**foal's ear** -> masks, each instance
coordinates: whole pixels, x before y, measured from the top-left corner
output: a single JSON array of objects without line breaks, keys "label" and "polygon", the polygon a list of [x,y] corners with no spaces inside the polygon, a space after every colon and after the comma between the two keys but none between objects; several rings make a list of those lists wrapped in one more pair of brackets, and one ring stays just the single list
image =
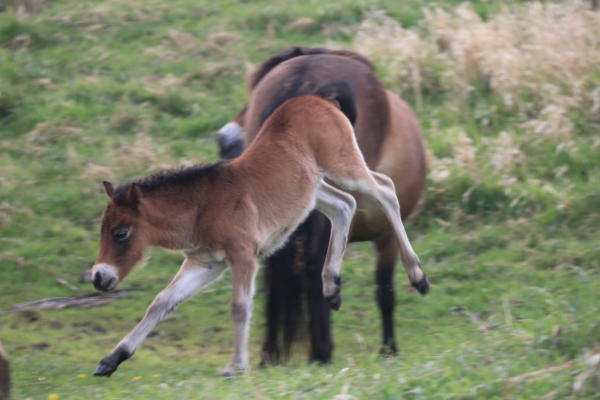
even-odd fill
[{"label": "foal's ear", "polygon": [[122,201],[122,203],[127,205],[131,207],[132,208],[136,209],[139,204],[139,190],[136,184],[132,183],[128,189]]},{"label": "foal's ear", "polygon": [[114,193],[114,189],[113,185],[109,182],[105,181],[103,181],[104,188],[106,193],[111,200],[112,200]]}]

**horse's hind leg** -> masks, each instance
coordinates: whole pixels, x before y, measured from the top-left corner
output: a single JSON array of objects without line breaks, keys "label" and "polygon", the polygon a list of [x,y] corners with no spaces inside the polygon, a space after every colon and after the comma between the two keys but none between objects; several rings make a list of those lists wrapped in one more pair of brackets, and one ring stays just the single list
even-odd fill
[{"label": "horse's hind leg", "polygon": [[393,281],[395,265],[398,252],[398,244],[392,231],[375,240],[375,245],[377,252],[376,277],[376,295],[378,304],[381,312],[383,328],[383,338],[381,352],[384,355],[395,355],[397,352],[394,336],[394,332],[393,313],[395,304],[394,281]]},{"label": "horse's hind leg", "polygon": [[323,294],[326,301],[330,303],[330,307],[335,310],[338,310],[341,304],[340,283],[341,283],[340,272],[343,255],[346,247],[348,234],[353,216],[356,209],[356,202],[352,196],[322,181],[321,181],[317,189],[316,196],[316,209],[320,211],[330,219],[332,225],[331,234],[328,250],[322,274],[323,286]]},{"label": "horse's hind leg", "polygon": [[366,167],[362,168],[345,168],[345,175],[337,176],[326,171],[326,176],[342,186],[350,190],[354,190],[366,195],[374,197],[382,208],[392,226],[400,247],[401,259],[409,277],[411,284],[422,294],[426,294],[429,289],[429,284],[425,274],[421,269],[419,260],[409,241],[400,216],[400,206],[395,191],[394,184],[390,178],[383,174],[368,170]]},{"label": "horse's hind leg", "polygon": [[131,357],[142,342],[155,326],[159,322],[168,316],[176,307],[203,287],[217,279],[226,268],[226,264],[207,265],[196,255],[188,255],[181,268],[171,283],[161,292],[157,296],[148,309],[145,316],[133,330],[120,342],[112,352],[103,359],[94,373],[97,376],[110,376],[117,368],[119,364]]}]

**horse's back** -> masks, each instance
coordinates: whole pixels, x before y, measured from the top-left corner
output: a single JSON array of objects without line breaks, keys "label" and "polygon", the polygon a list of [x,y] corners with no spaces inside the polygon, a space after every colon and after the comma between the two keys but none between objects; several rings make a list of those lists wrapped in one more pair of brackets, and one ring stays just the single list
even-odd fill
[{"label": "horse's back", "polygon": [[332,80],[346,80],[350,85],[355,96],[356,106],[358,113],[356,122],[354,127],[358,144],[365,158],[367,165],[373,169],[377,163],[380,150],[388,125],[389,118],[388,113],[387,100],[384,88],[369,66],[355,59],[332,54],[320,54],[297,57],[284,62],[268,73],[266,77],[259,82],[252,92],[245,121],[245,131],[246,147],[252,141],[258,132],[263,118],[263,113],[276,98],[287,91],[295,92],[294,96],[310,94],[319,84]]}]

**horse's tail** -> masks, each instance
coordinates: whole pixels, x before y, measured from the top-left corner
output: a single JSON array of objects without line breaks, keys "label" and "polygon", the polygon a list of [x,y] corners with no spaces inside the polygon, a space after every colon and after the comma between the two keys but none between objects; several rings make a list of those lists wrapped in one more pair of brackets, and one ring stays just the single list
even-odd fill
[{"label": "horse's tail", "polygon": [[357,113],[354,94],[348,81],[344,80],[334,80],[325,82],[318,86],[311,94],[318,96],[328,101],[336,101],[340,104],[340,109],[348,119],[353,126],[354,126],[357,117]]},{"label": "horse's tail", "polygon": [[[321,213],[313,211],[291,236],[286,245],[265,260],[265,275],[267,330],[266,341],[263,347],[263,359],[265,363],[276,363],[288,359],[294,342],[298,341],[305,342],[309,337],[311,342],[310,361],[329,362],[333,348],[331,340],[329,323],[330,307],[323,299],[323,293],[321,273],[327,252],[331,227],[329,220]],[[283,360],[279,359],[279,342],[282,346]],[[304,314],[312,315],[310,322],[305,319]],[[282,340],[278,339],[278,330],[282,331]]]}]

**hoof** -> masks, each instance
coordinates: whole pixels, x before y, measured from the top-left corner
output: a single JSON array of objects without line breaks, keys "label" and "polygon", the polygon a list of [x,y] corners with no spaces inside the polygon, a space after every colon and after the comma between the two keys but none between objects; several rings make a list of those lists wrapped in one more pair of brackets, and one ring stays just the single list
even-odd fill
[{"label": "hoof", "polygon": [[329,304],[331,309],[335,311],[338,311],[342,303],[342,297],[340,292],[337,293],[337,294],[331,297],[326,299],[326,300]]},{"label": "hoof", "polygon": [[411,285],[416,288],[419,292],[420,294],[425,295],[428,293],[430,286],[428,280],[426,276],[424,276],[424,278],[420,281],[422,282],[416,283],[417,284],[411,282]]},{"label": "hoof", "polygon": [[228,366],[226,367],[218,373],[218,376],[223,377],[231,377],[236,376],[239,374],[235,367],[231,366]]},{"label": "hoof", "polygon": [[94,376],[104,376],[109,377],[116,371],[117,367],[106,363],[103,361],[101,361],[99,366],[97,368],[94,373]]},{"label": "hoof", "polygon": [[110,377],[112,373],[116,371],[118,366],[124,361],[130,358],[134,353],[123,350],[119,350],[110,354],[103,359],[102,360],[97,368],[94,373],[94,376],[103,376]]},{"label": "hoof", "polygon": [[386,345],[382,345],[382,346],[380,350],[380,356],[387,357],[392,357],[397,355],[398,351],[395,344],[393,342],[391,346]]}]

